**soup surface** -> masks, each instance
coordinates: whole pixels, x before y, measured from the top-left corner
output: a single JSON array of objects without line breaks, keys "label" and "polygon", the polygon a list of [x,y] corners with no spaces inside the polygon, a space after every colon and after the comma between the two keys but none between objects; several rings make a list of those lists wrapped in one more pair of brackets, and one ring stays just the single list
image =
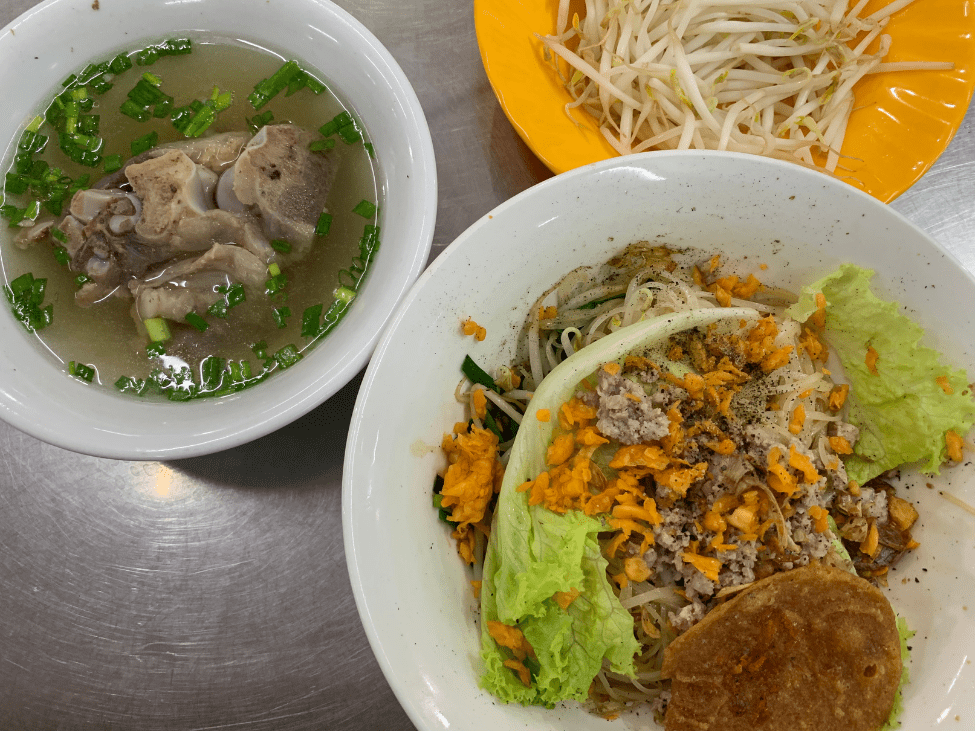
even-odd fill
[{"label": "soup surface", "polygon": [[[50,324],[35,319],[31,335],[76,378],[139,394],[163,394],[174,400],[229,393],[247,387],[290,365],[335,325],[352,302],[378,244],[376,179],[370,147],[353,112],[301,65],[288,86],[253,103],[256,85],[290,70],[280,56],[232,40],[193,39],[190,53],[161,54],[152,64],[140,64],[140,51],[128,54],[132,67],[86,85],[76,134],[96,140],[84,165],[64,152],[64,134],[47,122],[35,130],[50,139],[32,158],[62,171],[62,179],[110,190],[123,204],[125,194],[142,198],[140,215],[145,222],[154,193],[140,191],[133,174],[147,154],[153,166],[166,155],[184,159],[167,148],[236,132],[242,152],[222,166],[239,172],[245,153],[263,136],[296,129],[300,143],[285,150],[328,176],[322,205],[301,226],[310,233],[306,245],[283,237],[274,212],[264,209],[262,200],[234,204],[260,240],[256,249],[223,228],[195,243],[176,245],[173,256],[107,279],[107,286],[92,281],[93,263],[105,265],[90,240],[71,239],[72,215],[83,209],[81,193],[65,196],[60,212],[56,203],[29,211],[17,226],[17,214],[39,197],[34,186],[18,193],[16,175],[27,166],[9,165],[3,212],[12,224],[3,228],[0,255],[9,299],[18,299],[9,286],[28,274],[47,283],[37,309],[50,308]],[[148,119],[140,121],[119,111],[143,80],[173,101],[148,107]],[[233,267],[208,265],[217,244],[267,269],[243,278]],[[213,122],[195,138],[190,103],[199,108],[210,100]],[[162,294],[183,296],[203,286],[192,307],[156,306]],[[220,209],[216,183],[207,191],[208,208]],[[147,249],[137,222],[133,243],[141,257]],[[288,205],[297,188],[285,188],[282,198]],[[221,165],[214,174],[201,169],[208,179],[222,179]],[[93,90],[105,81],[113,86],[100,94]],[[76,229],[90,227],[81,213]],[[184,113],[182,131],[173,124]],[[89,118],[97,115],[97,131]]]}]

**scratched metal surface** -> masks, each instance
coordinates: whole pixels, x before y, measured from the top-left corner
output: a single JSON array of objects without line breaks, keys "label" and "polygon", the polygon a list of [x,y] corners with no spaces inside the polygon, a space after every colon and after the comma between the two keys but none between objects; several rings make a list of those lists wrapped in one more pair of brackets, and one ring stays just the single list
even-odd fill
[{"label": "scratched metal surface", "polygon": [[[347,578],[341,533],[341,464],[358,378],[329,401],[293,425],[250,445],[209,457],[166,463],[124,463],[84,457],[43,444],[0,422],[0,729],[329,729],[402,731],[413,728],[384,680],[362,632]],[[433,257],[484,212],[550,174],[519,140],[498,107],[480,66],[469,0],[339,0],[381,39],[410,77],[429,120],[438,159],[440,202]],[[975,272],[975,121],[971,113],[946,154],[916,186],[891,205],[936,237]],[[0,0],[0,27],[35,4],[34,0]]]}]

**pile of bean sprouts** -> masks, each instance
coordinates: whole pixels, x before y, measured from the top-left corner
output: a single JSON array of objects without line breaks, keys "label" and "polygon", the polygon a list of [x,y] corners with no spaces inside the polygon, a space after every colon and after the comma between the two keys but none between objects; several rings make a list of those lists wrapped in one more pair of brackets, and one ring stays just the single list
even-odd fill
[{"label": "pile of bean sprouts", "polygon": [[[569,0],[560,0],[557,35],[542,37],[547,58],[554,62],[574,100],[566,108],[582,107],[598,118],[602,135],[621,155],[655,149],[712,149],[754,153],[815,166],[814,154],[825,155],[825,170],[835,173],[849,119],[855,104],[853,88],[866,74],[905,70],[944,70],[953,68],[953,63],[929,62],[882,63],[890,47],[890,37],[882,33],[891,15],[914,0],[896,0],[869,16],[859,17],[868,0],[858,0],[851,9],[846,0],[586,0],[586,17],[569,19]],[[876,40],[879,46],[875,54],[865,52]]]}]

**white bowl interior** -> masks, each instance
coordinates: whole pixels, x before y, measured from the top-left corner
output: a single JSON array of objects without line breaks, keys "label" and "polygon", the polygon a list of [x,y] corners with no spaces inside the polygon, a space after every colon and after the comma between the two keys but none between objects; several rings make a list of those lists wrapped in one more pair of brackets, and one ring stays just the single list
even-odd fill
[{"label": "white bowl interior", "polygon": [[0,84],[6,108],[0,123],[1,160],[10,160],[22,127],[63,79],[89,62],[185,32],[244,39],[313,67],[359,115],[376,150],[382,236],[380,250],[358,297],[340,325],[296,365],[259,386],[228,397],[178,404],[147,402],[118,395],[110,388],[95,388],[69,378],[28,342],[25,332],[11,316],[0,317],[0,418],[39,438],[69,449],[98,456],[137,459],[166,459],[199,455],[241,444],[289,423],[321,403],[348,382],[364,365],[396,305],[425,266],[431,246],[436,213],[436,172],[430,132],[415,94],[398,64],[364,26],[328,0],[277,0],[273,3],[206,0],[189,3],[102,2],[96,11],[89,0],[51,0],[28,11],[0,33]]},{"label": "white bowl interior", "polygon": [[[372,646],[394,691],[418,728],[429,731],[457,726],[476,731],[654,728],[651,717],[626,716],[610,723],[573,705],[551,709],[505,706],[477,687],[480,666],[471,573],[461,563],[447,529],[430,503],[433,477],[444,461],[435,447],[464,412],[452,397],[466,353],[488,369],[508,361],[528,305],[563,275],[579,265],[600,263],[629,243],[640,240],[721,251],[769,283],[796,289],[848,261],[876,269],[875,290],[882,296],[896,298],[928,330],[928,342],[975,375],[975,323],[969,303],[975,299],[975,281],[933,241],[885,205],[823,175],[774,161],[723,153],[654,153],[597,163],[536,186],[499,207],[460,236],[421,277],[402,304],[375,353],[359,393],[346,455],[343,500],[346,553],[358,606]],[[907,493],[922,513],[916,534],[922,548],[905,558],[892,574],[888,596],[915,630],[912,681],[906,691],[905,729],[931,729],[955,714],[970,720],[975,709],[975,668],[966,662],[975,650],[975,556],[971,517],[937,495],[943,489],[975,504],[972,467],[965,465],[921,481]],[[460,323],[469,316],[487,328],[482,344],[461,334]]]}]

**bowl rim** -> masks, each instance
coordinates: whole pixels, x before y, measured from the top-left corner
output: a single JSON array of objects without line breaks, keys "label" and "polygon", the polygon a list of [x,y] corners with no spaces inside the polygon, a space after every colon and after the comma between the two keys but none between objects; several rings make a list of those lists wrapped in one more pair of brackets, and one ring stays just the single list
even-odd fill
[{"label": "bowl rim", "polygon": [[[97,457],[140,460],[194,457],[234,447],[268,434],[311,411],[348,383],[366,364],[396,306],[428,263],[437,215],[437,170],[431,133],[419,100],[400,64],[372,32],[350,13],[328,0],[282,0],[293,7],[313,11],[312,17],[297,12],[295,24],[310,27],[325,26],[343,43],[352,44],[389,100],[382,103],[402,119],[399,133],[407,148],[394,156],[378,148],[374,165],[380,200],[387,200],[391,187],[407,190],[415,208],[408,221],[395,221],[380,211],[384,234],[380,252],[389,251],[381,289],[377,271],[384,259],[381,252],[359,292],[367,307],[360,307],[361,332],[343,334],[344,352],[318,344],[299,365],[254,389],[211,400],[205,408],[217,415],[210,423],[198,416],[200,402],[178,404],[125,400],[133,406],[133,417],[154,425],[148,435],[83,422],[88,416],[79,416],[80,426],[68,431],[47,404],[34,405],[16,381],[23,376],[4,352],[0,357],[0,418],[29,435],[62,448]],[[138,35],[125,35],[122,42],[127,49],[178,30],[261,41],[260,27],[252,21],[227,21],[209,30],[192,31],[198,24],[188,23],[189,11],[153,5],[152,13],[172,21],[143,27]],[[93,9],[87,0],[46,0],[9,22],[0,36],[0,57],[17,50],[16,35],[51,25],[55,14],[82,13]],[[97,22],[106,23],[134,9],[115,4],[99,8]],[[52,52],[74,70],[88,61],[72,50]],[[253,409],[255,417],[221,425],[220,404],[224,414]],[[354,91],[335,84],[340,97],[357,111],[363,104]],[[118,43],[95,41],[94,55],[108,54]],[[94,400],[122,398],[106,385]],[[0,153],[6,160],[17,141],[14,137]],[[207,5],[234,5],[233,0],[205,0]],[[177,422],[184,418],[195,425],[183,432]],[[283,379],[292,391],[272,388]],[[280,50],[282,44],[267,41],[267,48]],[[314,59],[307,59],[308,64],[326,73]],[[341,326],[327,336],[336,342]],[[260,405],[272,397],[270,389],[275,390],[273,405]],[[31,99],[29,113],[43,100]],[[353,305],[342,324],[356,313]],[[269,8],[262,12],[281,12],[280,2],[276,10]],[[78,388],[64,374],[65,384]],[[297,377],[298,366],[303,366],[304,373]],[[370,118],[362,120],[368,130]]]}]

